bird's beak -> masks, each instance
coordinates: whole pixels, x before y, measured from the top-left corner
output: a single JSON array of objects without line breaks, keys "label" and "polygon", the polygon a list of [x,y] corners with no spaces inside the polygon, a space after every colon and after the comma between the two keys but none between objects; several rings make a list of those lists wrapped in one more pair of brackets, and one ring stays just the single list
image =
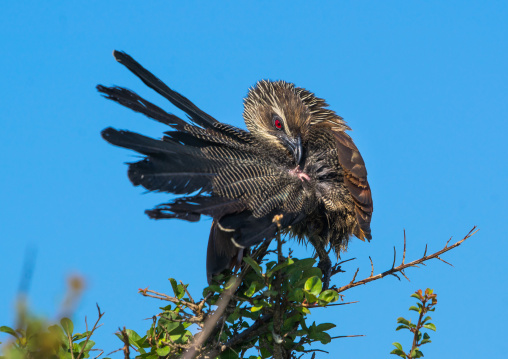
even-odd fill
[{"label": "bird's beak", "polygon": [[288,138],[284,139],[284,143],[288,149],[293,155],[295,162],[297,166],[301,163],[302,159],[303,151],[301,139],[300,135],[297,136],[293,138]]}]

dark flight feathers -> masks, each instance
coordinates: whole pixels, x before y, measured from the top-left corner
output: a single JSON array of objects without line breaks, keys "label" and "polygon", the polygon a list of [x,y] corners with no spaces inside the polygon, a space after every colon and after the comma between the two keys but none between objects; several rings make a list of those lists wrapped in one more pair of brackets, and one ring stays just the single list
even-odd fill
[{"label": "dark flight feathers", "polygon": [[[176,218],[194,222],[203,215],[213,217],[207,252],[207,277],[210,282],[211,276],[241,261],[244,250],[276,235],[277,225],[273,221],[274,214],[282,214],[281,229],[299,238],[317,235],[324,245],[331,244],[337,253],[345,248],[350,234],[371,240],[370,222],[372,211],[372,201],[364,161],[350,137],[342,131],[332,129],[325,119],[330,115],[330,125],[347,128],[340,117],[325,108],[326,103],[309,92],[286,83],[278,82],[265,88],[282,90],[281,99],[291,99],[298,106],[292,110],[297,116],[307,101],[309,110],[319,121],[308,130],[308,148],[301,165],[299,156],[289,156],[282,146],[270,145],[266,137],[219,122],[201,110],[185,97],[174,91],[125,53],[114,50],[114,57],[151,88],[189,115],[190,123],[164,110],[125,88],[98,85],[97,89],[107,98],[172,128],[159,140],[128,131],[108,128],[102,131],[102,137],[111,144],[133,150],[145,156],[142,160],[129,164],[128,175],[132,183],[152,191],[167,192],[182,196],[145,212],[153,219]],[[288,142],[290,150],[302,140],[298,136],[298,142]],[[267,115],[271,116],[272,107],[268,106]],[[305,96],[295,102],[294,96]],[[254,124],[260,119],[254,118],[250,123]],[[257,96],[261,99],[264,94],[260,92]],[[267,98],[275,98],[273,94]]]}]

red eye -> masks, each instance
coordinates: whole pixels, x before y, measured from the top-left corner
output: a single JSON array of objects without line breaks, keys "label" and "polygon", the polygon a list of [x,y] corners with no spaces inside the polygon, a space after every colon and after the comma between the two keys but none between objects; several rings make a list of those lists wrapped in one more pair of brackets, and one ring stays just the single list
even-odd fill
[{"label": "red eye", "polygon": [[280,117],[276,115],[273,118],[273,124],[275,128],[279,130],[282,129],[282,121]]}]

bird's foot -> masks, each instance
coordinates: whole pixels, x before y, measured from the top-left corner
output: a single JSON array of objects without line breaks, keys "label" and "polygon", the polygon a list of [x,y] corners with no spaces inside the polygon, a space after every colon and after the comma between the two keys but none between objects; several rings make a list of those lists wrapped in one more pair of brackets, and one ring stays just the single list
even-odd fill
[{"label": "bird's foot", "polygon": [[323,290],[327,290],[329,287],[330,282],[332,274],[332,266],[330,261],[329,260],[325,261],[321,260],[318,264],[318,266],[317,266],[321,271],[323,275]]}]

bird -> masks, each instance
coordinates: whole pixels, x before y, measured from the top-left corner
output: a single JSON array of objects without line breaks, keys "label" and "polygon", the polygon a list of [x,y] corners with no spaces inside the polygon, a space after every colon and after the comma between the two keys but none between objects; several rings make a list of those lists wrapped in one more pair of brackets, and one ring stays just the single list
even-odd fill
[{"label": "bird", "polygon": [[358,149],[346,131],[351,130],[344,119],[331,110],[325,101],[306,89],[284,81],[261,80],[250,88],[244,102],[243,116],[247,130],[218,121],[179,93],[170,88],[126,53],[114,50],[113,56],[145,84],[187,114],[187,121],[166,111],[125,87],[97,85],[97,90],[106,98],[170,127],[159,140],[126,130],[120,130],[108,127],[100,133],[109,144],[132,150],[142,155],[142,159],[128,164],[128,177],[134,186],[141,186],[149,191],[173,193],[176,197],[145,212],[152,219],[174,218],[194,222],[205,216],[212,217],[206,260],[207,281],[211,283],[213,276],[236,266],[251,247],[274,238],[278,232],[313,246],[322,266],[329,274],[331,266],[328,254],[332,249],[337,256],[345,251],[352,236],[368,242],[372,239],[370,224],[373,211],[373,204],[365,163]]}]

